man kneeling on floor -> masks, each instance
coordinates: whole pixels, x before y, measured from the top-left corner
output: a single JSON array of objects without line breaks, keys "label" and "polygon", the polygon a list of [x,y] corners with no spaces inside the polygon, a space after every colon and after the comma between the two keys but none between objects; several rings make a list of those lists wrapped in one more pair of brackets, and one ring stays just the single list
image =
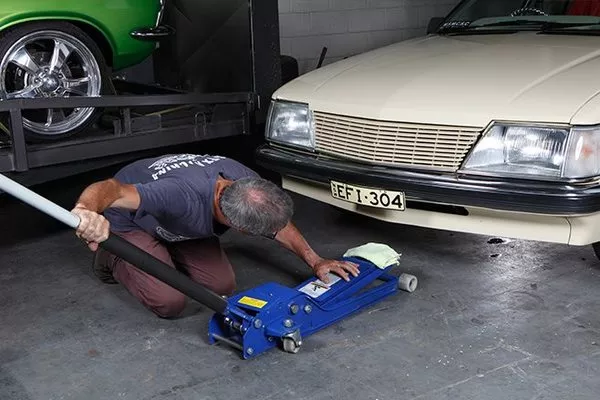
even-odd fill
[{"label": "man kneeling on floor", "polygon": [[83,191],[72,211],[81,221],[76,233],[95,253],[93,268],[95,274],[105,283],[120,283],[146,307],[160,317],[177,317],[185,307],[186,297],[180,292],[130,264],[98,247],[98,243],[108,239],[109,231],[120,236],[174,268],[182,269],[193,280],[221,295],[231,296],[235,289],[234,271],[220,245],[219,236],[231,228],[247,234],[267,237],[275,240],[298,256],[311,267],[317,277],[328,283],[327,274],[332,271],[347,280],[350,274],[356,276],[359,270],[355,264],[320,258],[292,223],[293,205],[291,198],[275,184],[259,177],[254,171],[231,159],[219,156],[205,156],[189,154],[179,154],[136,161],[120,170],[113,178],[92,184]]}]

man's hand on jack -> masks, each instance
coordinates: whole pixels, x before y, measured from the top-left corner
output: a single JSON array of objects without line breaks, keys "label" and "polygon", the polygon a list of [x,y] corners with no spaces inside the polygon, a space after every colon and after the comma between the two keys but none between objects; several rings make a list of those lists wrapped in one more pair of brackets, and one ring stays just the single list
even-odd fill
[{"label": "man's hand on jack", "polygon": [[331,272],[336,274],[346,281],[350,280],[350,274],[355,277],[359,275],[359,269],[357,264],[349,262],[336,260],[320,259],[313,267],[316,276],[322,281],[327,284],[331,283],[327,275]]},{"label": "man's hand on jack", "polygon": [[80,223],[76,231],[76,235],[87,243],[89,248],[93,251],[98,250],[98,243],[105,241],[109,236],[109,223],[105,217],[78,204],[71,212],[79,217]]}]

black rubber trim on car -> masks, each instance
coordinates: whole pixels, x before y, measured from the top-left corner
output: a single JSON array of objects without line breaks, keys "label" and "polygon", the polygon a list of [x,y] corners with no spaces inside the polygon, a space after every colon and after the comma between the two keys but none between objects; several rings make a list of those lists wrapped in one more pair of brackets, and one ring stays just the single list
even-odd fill
[{"label": "black rubber trim on car", "polygon": [[264,145],[257,150],[256,160],[259,165],[280,174],[320,182],[327,184],[332,180],[384,189],[403,191],[408,199],[423,202],[442,203],[468,207],[480,207],[497,210],[556,215],[586,214],[600,211],[600,185],[573,186],[564,183],[490,178],[484,180],[468,177],[461,177],[454,174],[440,174],[402,170],[395,168],[368,165],[345,161],[319,157],[315,155],[284,150]]}]

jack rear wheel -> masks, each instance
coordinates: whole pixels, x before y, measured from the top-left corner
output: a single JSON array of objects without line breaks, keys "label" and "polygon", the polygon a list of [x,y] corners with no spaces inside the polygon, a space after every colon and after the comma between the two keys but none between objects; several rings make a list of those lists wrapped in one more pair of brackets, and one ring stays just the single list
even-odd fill
[{"label": "jack rear wheel", "polygon": [[300,348],[293,339],[289,338],[283,338],[282,341],[284,351],[295,354],[299,352]]},{"label": "jack rear wheel", "polygon": [[403,274],[405,273],[401,274],[398,281],[398,285],[399,289],[412,293],[417,287],[418,283],[418,279],[414,276],[409,274]]}]

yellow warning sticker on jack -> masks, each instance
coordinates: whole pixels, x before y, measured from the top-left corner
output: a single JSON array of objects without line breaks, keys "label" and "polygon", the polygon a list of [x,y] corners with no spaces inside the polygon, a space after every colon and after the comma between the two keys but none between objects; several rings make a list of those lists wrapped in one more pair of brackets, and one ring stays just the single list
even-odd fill
[{"label": "yellow warning sticker on jack", "polygon": [[263,308],[267,303],[268,302],[262,300],[253,298],[247,296],[243,296],[237,303],[242,304],[250,306],[257,308]]}]

